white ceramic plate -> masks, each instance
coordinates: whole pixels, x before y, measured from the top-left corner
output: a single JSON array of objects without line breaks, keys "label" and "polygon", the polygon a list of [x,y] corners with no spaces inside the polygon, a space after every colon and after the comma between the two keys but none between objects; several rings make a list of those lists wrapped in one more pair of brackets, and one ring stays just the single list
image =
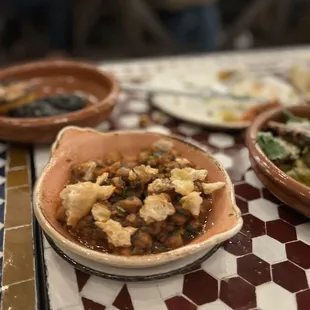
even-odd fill
[{"label": "white ceramic plate", "polygon": [[[186,74],[179,72],[175,73],[171,70],[158,74],[155,78],[148,82],[148,84],[157,87],[162,87],[180,90],[178,89],[196,90],[205,87],[211,87],[215,88],[222,87],[227,87],[230,93],[243,96],[250,96],[254,98],[266,100],[278,99],[284,106],[300,104],[300,97],[292,86],[279,78],[270,76],[260,77],[246,76],[243,72],[238,79],[225,85],[219,81],[217,75],[214,71],[204,73],[191,71]],[[223,99],[215,98],[206,100],[199,98],[181,96],[159,95],[154,95],[152,104],[166,113],[182,120],[202,125],[214,127],[221,127],[231,129],[242,129],[248,127],[249,122],[227,122],[222,119],[222,113],[229,110],[237,118],[241,117],[246,110],[257,103],[255,100],[248,102],[229,99]]]}]

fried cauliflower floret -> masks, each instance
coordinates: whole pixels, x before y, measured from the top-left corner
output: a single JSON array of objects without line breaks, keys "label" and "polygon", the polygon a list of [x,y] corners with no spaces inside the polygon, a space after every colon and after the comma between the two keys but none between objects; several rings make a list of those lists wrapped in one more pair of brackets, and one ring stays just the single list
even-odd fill
[{"label": "fried cauliflower floret", "polygon": [[219,189],[220,189],[225,186],[225,182],[215,182],[213,183],[202,183],[202,186],[204,194],[209,194]]},{"label": "fried cauliflower floret", "polygon": [[176,179],[181,180],[188,180],[193,181],[197,180],[204,181],[208,173],[208,171],[204,169],[197,170],[189,167],[185,167],[187,168],[181,168],[183,169],[176,168],[171,171],[171,179],[174,180]]},{"label": "fried cauliflower floret", "polygon": [[109,220],[111,215],[111,211],[109,210],[108,206],[103,203],[95,203],[92,208],[91,211],[93,218],[94,216],[95,221],[104,222],[108,221]]},{"label": "fried cauliflower floret", "polygon": [[134,180],[138,179],[144,184],[148,183],[152,178],[154,176],[157,174],[158,174],[158,169],[152,168],[149,166],[141,165],[133,168],[134,169],[130,172],[129,173],[129,180],[133,181]]},{"label": "fried cauliflower floret", "polygon": [[80,183],[68,185],[62,190],[60,195],[62,202],[63,207],[64,207],[67,219],[67,225],[74,227],[82,217],[86,216],[90,211],[92,207],[97,200],[106,200],[113,194],[114,190],[114,186],[99,186],[98,184],[89,182],[84,182]]},{"label": "fried cauliflower floret", "polygon": [[101,185],[106,181],[108,180],[109,174],[108,172],[104,172],[103,174],[97,177],[96,182],[97,184]]},{"label": "fried cauliflower floret", "polygon": [[165,220],[168,216],[173,214],[175,213],[175,209],[171,203],[168,199],[167,195],[162,193],[162,194],[148,196],[144,201],[144,205],[141,208],[139,212],[140,216],[148,223],[150,223],[156,221],[161,221]]},{"label": "fried cauliflower floret", "polygon": [[190,164],[190,161],[185,158],[178,157],[178,158],[175,159],[175,160],[179,165],[179,166],[183,168],[184,167],[185,167]]},{"label": "fried cauliflower floret", "polygon": [[110,219],[106,222],[100,222],[98,221],[94,223],[107,234],[109,244],[110,243],[116,247],[128,247],[132,245],[131,242],[131,237],[137,230],[137,228],[131,227],[122,227],[122,225],[118,222]]},{"label": "fried cauliflower floret", "polygon": [[171,181],[168,179],[157,179],[148,185],[148,192],[151,193],[160,193],[169,191],[173,189],[173,185]]},{"label": "fried cauliflower floret", "polygon": [[203,201],[202,197],[201,197],[199,192],[191,192],[191,193],[181,198],[180,202],[181,202],[183,208],[189,210],[193,216],[197,217],[198,216],[200,212],[200,208]]},{"label": "fried cauliflower floret", "polygon": [[188,195],[190,193],[194,191],[194,185],[193,181],[189,180],[172,180],[172,183],[174,188],[176,192],[184,196],[184,195]]},{"label": "fried cauliflower floret", "polygon": [[160,150],[160,151],[167,152],[173,148],[173,143],[170,141],[163,139],[161,139],[157,141],[153,144],[153,148],[154,147]]},{"label": "fried cauliflower floret", "polygon": [[194,181],[197,180],[203,180],[206,178],[208,171],[203,169],[197,170],[189,167],[181,169],[177,168],[176,168],[171,171],[171,176],[170,178],[174,187],[176,192],[182,195],[187,195],[194,191]]}]

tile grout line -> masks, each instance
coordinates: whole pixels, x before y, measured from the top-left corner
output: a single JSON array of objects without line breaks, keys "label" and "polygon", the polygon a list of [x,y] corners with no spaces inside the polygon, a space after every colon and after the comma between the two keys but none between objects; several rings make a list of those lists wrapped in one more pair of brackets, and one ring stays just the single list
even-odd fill
[{"label": "tile grout line", "polygon": [[22,165],[24,166],[18,166],[10,167],[8,168],[8,172],[13,171],[19,171],[17,170],[27,169],[27,165]]},{"label": "tile grout line", "polygon": [[21,225],[13,227],[5,228],[5,231],[9,231],[22,228],[27,227],[33,226],[30,224],[24,224],[26,225]]},{"label": "tile grout line", "polygon": [[[0,292],[2,292],[2,293],[8,289],[12,286],[25,283],[34,280],[34,278],[30,278],[28,279],[16,282],[3,286],[0,288]],[[3,297],[2,300],[3,302]]]}]

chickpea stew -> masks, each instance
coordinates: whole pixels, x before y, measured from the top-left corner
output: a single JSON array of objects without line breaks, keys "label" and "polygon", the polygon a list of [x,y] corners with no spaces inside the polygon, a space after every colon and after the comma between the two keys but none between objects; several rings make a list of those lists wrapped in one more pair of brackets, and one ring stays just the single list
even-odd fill
[{"label": "chickpea stew", "polygon": [[72,236],[83,245],[94,250],[121,255],[144,255],[164,252],[181,247],[191,241],[204,231],[208,215],[212,208],[212,192],[225,186],[224,182],[207,183],[208,171],[204,169],[196,169],[192,163],[178,154],[172,143],[166,140],[157,140],[150,148],[141,150],[134,161],[125,161],[120,154],[111,154],[99,161],[89,161],[72,166],[70,183],[61,191],[62,204],[57,211],[57,220],[61,222]]}]

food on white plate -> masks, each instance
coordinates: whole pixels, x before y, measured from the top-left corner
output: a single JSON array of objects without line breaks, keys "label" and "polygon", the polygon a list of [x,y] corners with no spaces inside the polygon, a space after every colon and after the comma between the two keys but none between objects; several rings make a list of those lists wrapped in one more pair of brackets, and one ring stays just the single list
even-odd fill
[{"label": "food on white plate", "polygon": [[248,99],[240,99],[225,97],[215,97],[205,98],[182,96],[175,96],[160,94],[154,95],[153,102],[156,107],[167,113],[184,120],[201,124],[233,126],[246,126],[261,112],[279,105],[287,106],[299,104],[302,98],[294,87],[285,81],[277,77],[272,76],[256,77],[248,72],[239,72],[236,70],[212,70],[214,71],[202,72],[191,72],[190,70],[185,74],[173,74],[172,70],[158,74],[149,84],[153,86],[169,88],[176,90],[184,90],[203,91],[206,87],[225,92],[234,96],[248,97]]}]

